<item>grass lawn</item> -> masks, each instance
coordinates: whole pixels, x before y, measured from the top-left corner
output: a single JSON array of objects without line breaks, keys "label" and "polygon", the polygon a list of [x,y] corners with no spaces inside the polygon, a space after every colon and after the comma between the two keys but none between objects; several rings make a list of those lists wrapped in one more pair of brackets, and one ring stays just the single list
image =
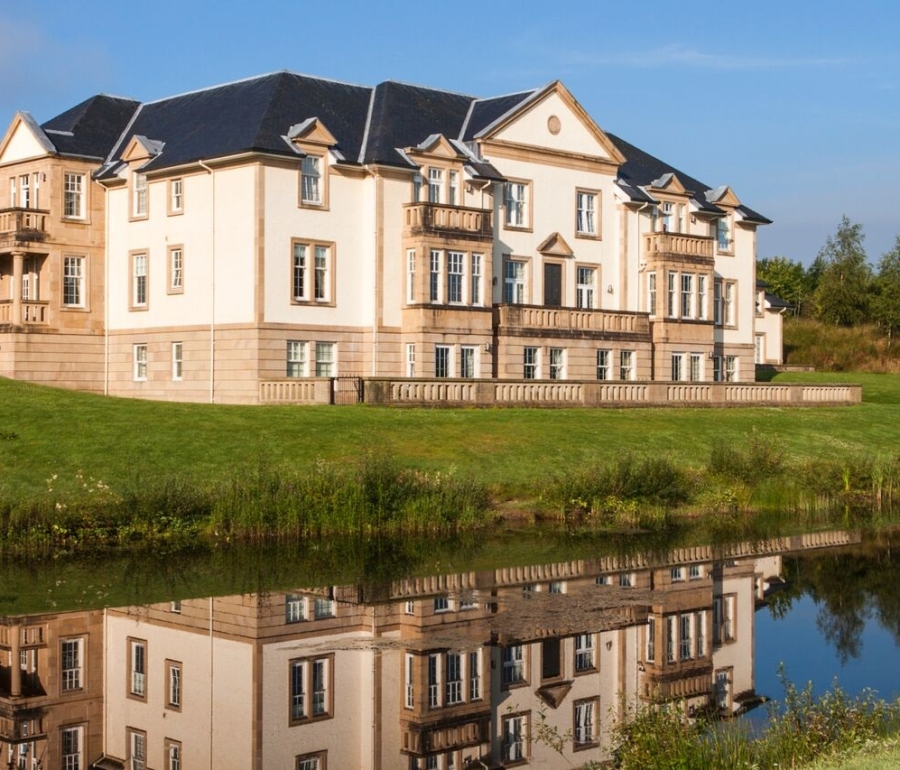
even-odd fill
[{"label": "grass lawn", "polygon": [[900,767],[900,747],[894,742],[885,746],[880,746],[871,748],[854,755],[843,755],[825,760],[821,760],[807,766],[807,770],[895,770]]},{"label": "grass lawn", "polygon": [[717,437],[739,443],[754,431],[778,444],[789,459],[870,455],[895,458],[900,452],[900,374],[780,374],[775,381],[857,382],[863,384],[863,404],[855,407],[694,409],[397,409],[363,406],[331,407],[187,405],[101,397],[0,379],[0,500],[19,500],[41,494],[50,484],[60,491],[75,485],[79,470],[85,479],[102,480],[116,490],[140,489],[143,482],[174,475],[200,484],[225,479],[238,468],[264,461],[269,466],[302,468],[321,460],[348,462],[367,451],[388,452],[412,467],[469,474],[494,487],[499,496],[525,494],[534,481],[625,452],[662,454],[681,465],[704,466]]}]

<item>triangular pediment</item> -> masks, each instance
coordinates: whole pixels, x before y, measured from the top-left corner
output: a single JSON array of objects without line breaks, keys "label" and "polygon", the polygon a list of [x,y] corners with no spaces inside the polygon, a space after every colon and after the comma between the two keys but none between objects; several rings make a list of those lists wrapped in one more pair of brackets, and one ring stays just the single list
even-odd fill
[{"label": "triangular pediment", "polygon": [[411,157],[424,157],[454,160],[460,158],[460,153],[454,145],[442,134],[432,134],[418,145],[414,147],[406,148],[405,152]]},{"label": "triangular pediment", "polygon": [[736,207],[741,205],[740,201],[729,186],[724,185],[715,189],[706,192],[706,197],[708,201],[718,206],[719,205],[731,207]]},{"label": "triangular pediment", "polygon": [[163,142],[149,139],[142,135],[135,135],[131,139],[122,154],[121,159],[127,163],[144,160],[155,157],[161,153],[164,146]]},{"label": "triangular pediment", "polygon": [[650,187],[653,190],[666,192],[671,194],[684,195],[688,195],[693,194],[683,184],[677,174],[670,172],[665,174],[661,177],[651,182]]},{"label": "triangular pediment", "polygon": [[18,112],[11,123],[0,143],[0,163],[5,164],[55,154],[56,149],[52,142],[47,135],[27,112]]},{"label": "triangular pediment", "polygon": [[568,680],[556,683],[542,686],[535,692],[546,704],[555,709],[562,703],[572,688],[572,681]]},{"label": "triangular pediment", "polygon": [[559,81],[555,81],[524,100],[516,107],[477,134],[477,138],[487,143],[494,142],[506,143],[599,160],[616,165],[626,162],[624,156],[563,84]]},{"label": "triangular pediment", "polygon": [[537,251],[541,254],[546,256],[569,257],[574,257],[574,252],[564,238],[559,232],[555,232],[549,236],[537,247]]},{"label": "triangular pediment", "polygon": [[330,130],[316,117],[312,117],[290,128],[287,135],[289,140],[297,144],[301,144],[305,143],[327,147],[333,147],[337,144],[337,140]]}]

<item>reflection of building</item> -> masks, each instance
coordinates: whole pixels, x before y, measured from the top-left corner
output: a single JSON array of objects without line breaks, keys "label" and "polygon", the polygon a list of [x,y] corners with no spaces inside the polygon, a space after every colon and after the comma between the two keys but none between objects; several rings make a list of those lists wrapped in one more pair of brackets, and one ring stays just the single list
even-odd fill
[{"label": "reflection of building", "polygon": [[78,613],[51,613],[21,617],[0,618],[0,766],[26,770],[41,768],[84,768],[89,758],[99,756],[102,751],[102,715],[104,670],[103,647],[103,612],[93,611]]},{"label": "reflection of building", "polygon": [[178,770],[195,767],[315,770],[354,767],[459,770],[469,767],[503,768],[522,762],[540,768],[607,759],[610,751],[610,728],[628,707],[656,701],[682,702],[687,714],[707,709],[727,717],[754,704],[753,621],[760,600],[779,579],[781,553],[849,542],[844,533],[823,533],[748,546],[683,548],[663,558],[612,557],[417,578],[394,582],[373,592],[354,586],[179,601],[140,607],[5,618],[0,629],[0,759],[31,770],[41,767]]},{"label": "reflection of building", "polygon": [[[340,373],[405,380],[752,381],[756,229],[769,220],[745,206],[728,186],[712,188],[602,130],[561,83],[485,100],[388,81],[372,88],[281,72],[147,103],[97,96],[38,126],[25,112],[17,115],[0,144],[0,370],[4,375],[149,398],[232,401],[315,400],[323,379]],[[542,391],[525,383],[521,400],[540,400]]]}]

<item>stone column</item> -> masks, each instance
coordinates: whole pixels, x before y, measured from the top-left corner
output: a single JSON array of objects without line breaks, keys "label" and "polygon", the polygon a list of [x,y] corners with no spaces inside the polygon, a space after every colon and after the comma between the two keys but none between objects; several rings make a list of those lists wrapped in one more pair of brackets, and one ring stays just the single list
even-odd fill
[{"label": "stone column", "polygon": [[9,628],[11,651],[10,655],[11,659],[10,676],[10,693],[11,697],[20,697],[22,692],[21,679],[20,647],[21,635],[21,627],[17,624],[13,624]]},{"label": "stone column", "polygon": [[22,290],[25,252],[12,252],[13,266],[13,297],[12,312],[10,320],[13,326],[21,326],[22,322]]}]

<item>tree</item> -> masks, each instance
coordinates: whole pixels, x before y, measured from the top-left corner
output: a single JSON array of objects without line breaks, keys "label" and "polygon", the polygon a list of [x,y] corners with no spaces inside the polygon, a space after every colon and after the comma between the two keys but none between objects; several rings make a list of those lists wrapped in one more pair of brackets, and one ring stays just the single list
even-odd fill
[{"label": "tree", "polygon": [[900,330],[900,236],[897,236],[893,249],[881,256],[878,266],[878,272],[875,282],[875,291],[872,301],[872,318],[886,333],[890,344],[894,333]]},{"label": "tree", "polygon": [[777,256],[770,258],[760,259],[757,263],[757,278],[766,283],[768,291],[793,306],[795,314],[799,313],[801,304],[806,296],[806,277],[803,265],[786,257]]},{"label": "tree", "polygon": [[869,303],[872,280],[872,274],[863,245],[864,236],[861,225],[853,223],[845,215],[834,236],[829,236],[818,256],[824,264],[816,292],[815,301],[818,318],[824,322],[845,326],[850,326],[864,322],[869,319]]}]

